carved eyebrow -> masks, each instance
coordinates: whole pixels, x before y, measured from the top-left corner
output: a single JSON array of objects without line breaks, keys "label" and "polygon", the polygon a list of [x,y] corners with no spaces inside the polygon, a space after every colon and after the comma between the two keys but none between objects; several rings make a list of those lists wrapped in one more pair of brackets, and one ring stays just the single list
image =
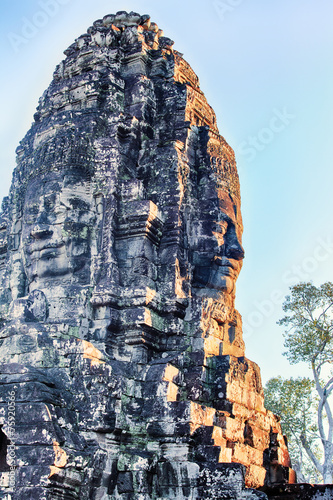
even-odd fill
[{"label": "carved eyebrow", "polygon": [[227,230],[229,223],[229,221],[225,220],[221,220],[216,223],[216,227],[217,226],[221,228],[225,228],[223,229]]},{"label": "carved eyebrow", "polygon": [[235,226],[235,221],[231,219],[228,215],[225,214],[224,213],[220,222],[224,222],[228,224],[228,225],[232,225]]}]

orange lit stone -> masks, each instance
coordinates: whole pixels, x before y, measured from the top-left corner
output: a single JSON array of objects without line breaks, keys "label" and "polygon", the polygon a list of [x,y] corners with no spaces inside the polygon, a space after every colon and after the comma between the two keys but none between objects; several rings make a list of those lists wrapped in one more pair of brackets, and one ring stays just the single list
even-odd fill
[{"label": "orange lit stone", "polygon": [[60,468],[62,468],[66,466],[67,462],[67,455],[65,451],[61,448],[58,442],[54,441],[53,443],[53,447],[55,455],[54,466]]},{"label": "orange lit stone", "polygon": [[191,402],[191,410],[190,423],[191,435],[197,429],[202,426],[213,426],[214,418],[217,411],[213,408],[205,407],[195,402]]}]

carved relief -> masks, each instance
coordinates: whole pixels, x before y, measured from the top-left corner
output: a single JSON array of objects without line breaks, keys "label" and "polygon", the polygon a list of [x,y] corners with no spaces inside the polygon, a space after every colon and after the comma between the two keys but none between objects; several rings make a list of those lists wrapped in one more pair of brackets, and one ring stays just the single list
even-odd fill
[{"label": "carved relief", "polygon": [[8,200],[4,202],[0,232],[1,308],[1,360],[0,393],[2,397],[0,462],[5,490],[8,477],[6,450],[10,441],[6,419],[6,390],[15,390],[18,420],[16,486],[12,499],[63,498],[147,499],[160,498],[257,498],[247,487],[257,487],[268,481],[289,481],[289,457],[277,418],[264,408],[259,368],[245,357],[241,318],[235,307],[236,282],[244,259],[239,183],[233,150],[218,133],[215,115],[199,87],[198,77],[149,16],[121,12],[100,19],[65,52],[66,57],[56,70],[53,81],[40,100],[34,123],[17,150],[18,159]]}]

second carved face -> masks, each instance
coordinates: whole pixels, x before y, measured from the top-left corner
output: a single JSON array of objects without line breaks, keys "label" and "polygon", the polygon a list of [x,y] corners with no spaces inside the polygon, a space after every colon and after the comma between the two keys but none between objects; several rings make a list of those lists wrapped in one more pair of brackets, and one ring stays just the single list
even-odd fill
[{"label": "second carved face", "polygon": [[242,266],[242,262],[244,257],[244,250],[241,243],[242,231],[243,229],[240,208],[236,205],[227,192],[219,191],[214,196],[215,200],[212,204],[212,198],[208,196],[200,201],[200,207],[201,211],[200,216],[193,224],[191,241],[194,269],[194,283],[200,287],[215,289],[223,293],[229,294],[235,292],[235,284]]},{"label": "second carved face", "polygon": [[35,289],[59,277],[71,282],[80,281],[88,279],[91,248],[91,233],[95,216],[91,197],[87,192],[87,183],[78,174],[66,173],[49,173],[40,178],[32,180],[27,187],[23,211],[22,241],[24,268],[30,287]]}]

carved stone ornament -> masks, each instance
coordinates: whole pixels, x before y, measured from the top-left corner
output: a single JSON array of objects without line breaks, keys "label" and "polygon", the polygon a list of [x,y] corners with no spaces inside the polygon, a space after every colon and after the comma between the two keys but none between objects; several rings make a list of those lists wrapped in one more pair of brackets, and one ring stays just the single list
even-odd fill
[{"label": "carved stone ornament", "polygon": [[[34,123],[17,150],[17,163],[9,195],[3,202],[0,229],[1,308],[0,425],[1,490],[13,500],[62,499],[137,499],[254,499],[267,497],[252,488],[293,482],[287,447],[277,417],[265,409],[259,367],[245,357],[241,317],[234,307],[236,283],[244,258],[239,183],[233,150],[219,133],[214,112],[200,89],[197,75],[150,18],[134,13],[119,12],[97,21],[65,51],[66,58],[56,68],[53,80],[39,101]],[[15,400],[13,418],[9,418],[9,402]]]}]

